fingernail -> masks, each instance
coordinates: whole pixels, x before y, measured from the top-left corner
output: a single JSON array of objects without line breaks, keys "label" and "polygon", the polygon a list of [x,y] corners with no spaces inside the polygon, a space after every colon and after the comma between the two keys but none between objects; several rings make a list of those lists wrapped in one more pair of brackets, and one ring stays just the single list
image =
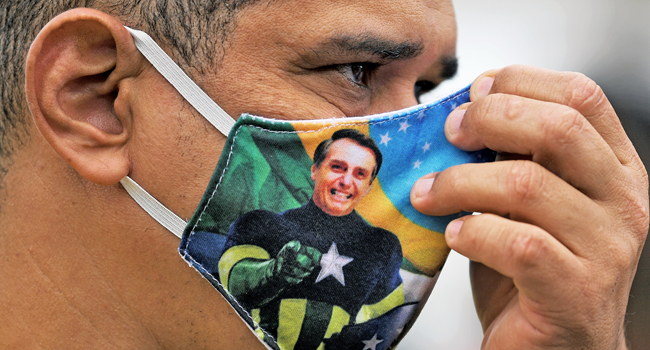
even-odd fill
[{"label": "fingernail", "polygon": [[451,112],[449,116],[448,115],[450,129],[452,134],[457,134],[460,128],[460,126],[464,117],[466,113],[466,109],[464,108],[457,108],[457,109]]},{"label": "fingernail", "polygon": [[447,228],[446,229],[445,235],[452,239],[456,237],[464,223],[464,220],[455,220],[448,224]]},{"label": "fingernail", "polygon": [[494,78],[492,77],[485,77],[479,81],[478,84],[476,92],[476,97],[481,98],[487,96],[491,90],[492,87],[494,82]]},{"label": "fingernail", "polygon": [[426,195],[430,190],[435,179],[435,177],[431,178],[422,178],[416,182],[415,189],[415,194],[416,198],[422,197]]}]

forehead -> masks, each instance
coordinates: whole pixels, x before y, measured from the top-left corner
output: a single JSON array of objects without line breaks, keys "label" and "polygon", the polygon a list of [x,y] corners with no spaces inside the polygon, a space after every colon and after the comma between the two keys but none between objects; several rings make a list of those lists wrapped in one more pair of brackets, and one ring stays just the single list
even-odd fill
[{"label": "forehead", "polygon": [[455,45],[455,19],[452,2],[447,0],[279,0],[252,6],[244,12],[236,31],[238,36],[245,37],[253,34],[260,46],[274,45],[278,50],[283,48],[290,52],[301,48],[306,44],[320,41],[325,37],[365,34],[399,42],[406,40],[424,45],[426,49],[434,48],[435,54],[439,54]]},{"label": "forehead", "polygon": [[332,142],[325,159],[326,162],[335,162],[339,161],[344,162],[352,166],[360,166],[365,168],[372,169],[375,165],[375,154],[368,148],[360,145],[356,142],[350,139],[340,139]]},{"label": "forehead", "polygon": [[[290,29],[292,33],[299,34],[301,38],[306,38],[318,31],[325,30],[330,33],[353,29],[364,28],[377,33],[382,32],[389,35],[391,30],[398,29],[402,35],[406,35],[414,38],[431,31],[433,27],[444,24],[450,17],[454,17],[452,1],[443,0],[297,0],[273,1],[266,5],[254,7],[261,17],[271,18],[278,14],[283,14],[283,19],[276,18],[272,21],[278,25],[273,27],[282,27]],[[308,26],[304,26],[305,20],[310,22]],[[294,26],[290,23],[301,23]]]}]

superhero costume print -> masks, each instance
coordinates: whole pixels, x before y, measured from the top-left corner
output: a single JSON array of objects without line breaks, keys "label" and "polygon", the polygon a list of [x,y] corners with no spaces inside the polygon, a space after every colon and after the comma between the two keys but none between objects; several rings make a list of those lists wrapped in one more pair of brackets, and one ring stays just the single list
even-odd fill
[{"label": "superhero costume print", "polygon": [[[231,225],[219,264],[221,283],[251,315],[256,323],[278,342],[281,349],[324,349],[324,342],[350,325],[358,328],[404,304],[404,290],[399,272],[402,261],[401,246],[396,236],[388,231],[368,224],[354,211],[348,215],[337,217],[325,213],[310,200],[305,206],[278,214],[262,210],[253,211],[245,214]],[[363,344],[360,340],[349,344]]]}]

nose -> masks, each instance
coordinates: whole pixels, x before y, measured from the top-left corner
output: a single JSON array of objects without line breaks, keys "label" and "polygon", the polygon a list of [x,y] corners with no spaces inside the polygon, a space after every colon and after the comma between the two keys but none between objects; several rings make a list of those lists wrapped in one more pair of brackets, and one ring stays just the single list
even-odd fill
[{"label": "nose", "polygon": [[339,184],[340,188],[347,188],[351,185],[353,180],[351,171],[346,172],[346,173],[339,177]]}]

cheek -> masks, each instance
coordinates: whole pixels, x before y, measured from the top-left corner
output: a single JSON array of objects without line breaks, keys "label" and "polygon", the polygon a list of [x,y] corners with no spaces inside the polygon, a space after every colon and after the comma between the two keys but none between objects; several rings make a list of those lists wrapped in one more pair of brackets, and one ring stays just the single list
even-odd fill
[{"label": "cheek", "polygon": [[[313,87],[306,84],[309,76],[296,76],[286,72],[282,72],[277,69],[256,69],[255,65],[251,64],[243,66],[248,70],[240,71],[233,68],[228,73],[224,72],[210,81],[210,86],[219,86],[217,90],[208,93],[215,98],[216,102],[231,116],[238,116],[245,113],[276,119],[290,120],[339,118],[347,116],[337,105],[331,103],[331,99],[323,96]],[[238,68],[243,65],[237,64]]]}]

